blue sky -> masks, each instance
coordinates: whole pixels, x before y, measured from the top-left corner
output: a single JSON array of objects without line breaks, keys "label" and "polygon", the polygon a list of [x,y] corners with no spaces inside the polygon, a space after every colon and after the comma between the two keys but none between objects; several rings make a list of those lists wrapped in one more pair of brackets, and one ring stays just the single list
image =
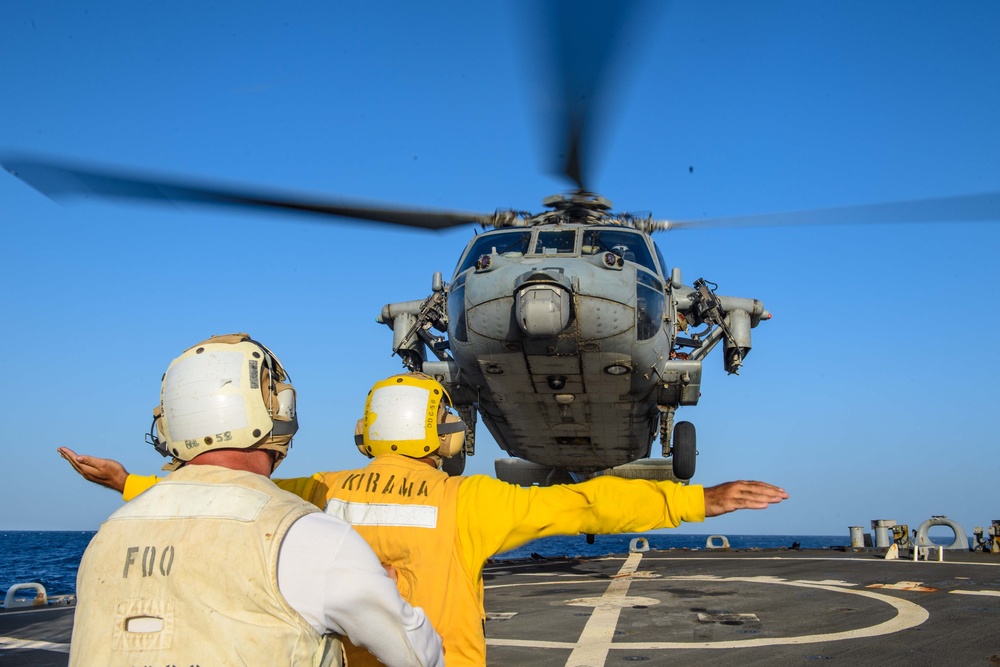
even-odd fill
[{"label": "blue sky", "polygon": [[[536,77],[544,47],[524,5],[456,2],[416,3],[370,1],[327,3],[224,3],[8,3],[0,27],[0,148],[277,189],[460,210],[539,209],[542,198],[570,187],[549,171],[545,117],[552,99]],[[390,354],[391,333],[374,320],[383,304],[427,296],[434,270],[449,276],[474,228],[431,233],[194,207],[163,208],[92,201],[61,206],[3,172],[0,176],[0,228],[3,240],[0,355],[5,370],[0,529],[94,529],[120,502],[113,493],[82,483],[54,451],[58,445],[119,458],[133,472],[153,472],[163,462],[143,441],[165,367],[182,349],[216,332],[247,331],[278,353],[298,389],[301,429],[282,476],[361,465],[350,434],[371,383],[401,368]],[[970,530],[997,517],[996,362],[999,224],[942,222],[918,224],[680,231],[655,236],[669,264],[681,267],[687,283],[704,276],[724,294],[761,299],[776,317],[754,330],[754,348],[740,377],[726,377],[717,353],[708,358],[700,405],[681,411],[699,430],[698,483],[760,478],[788,488],[792,499],[765,512],[742,512],[683,530],[712,533],[839,534],[882,517],[915,526],[932,515],[945,514]],[[608,126],[593,170],[594,187],[622,210],[685,220],[1000,191],[1000,40],[1000,6],[993,2],[672,3],[654,12],[621,44],[637,61],[601,99]],[[490,472],[499,450],[484,430],[470,472]]]}]

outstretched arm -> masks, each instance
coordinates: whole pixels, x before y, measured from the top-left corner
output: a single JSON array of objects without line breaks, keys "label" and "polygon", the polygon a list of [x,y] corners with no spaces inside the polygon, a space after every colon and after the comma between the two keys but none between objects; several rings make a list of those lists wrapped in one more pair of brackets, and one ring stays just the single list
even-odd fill
[{"label": "outstretched arm", "polygon": [[767,483],[756,481],[733,481],[704,489],[705,511],[705,517],[716,516],[741,509],[764,509],[789,497],[788,493],[784,489]]},{"label": "outstretched arm", "polygon": [[120,493],[124,490],[126,480],[129,474],[122,464],[114,460],[77,454],[72,450],[66,447],[59,447],[57,451],[83,477],[87,480],[114,490]]}]

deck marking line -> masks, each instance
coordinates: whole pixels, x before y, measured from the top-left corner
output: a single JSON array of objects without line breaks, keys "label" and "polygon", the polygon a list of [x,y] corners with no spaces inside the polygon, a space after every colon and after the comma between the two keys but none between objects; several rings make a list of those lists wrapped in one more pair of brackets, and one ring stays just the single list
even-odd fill
[{"label": "deck marking line", "polygon": [[753,613],[738,613],[716,612],[707,613],[703,612],[698,612],[697,617],[698,621],[704,623],[719,623],[729,621],[748,622],[759,622],[759,617]]},{"label": "deck marking line", "polygon": [[1000,591],[994,591],[984,590],[980,591],[962,590],[952,590],[948,592],[952,594],[970,595],[987,596],[1000,597]]},{"label": "deck marking line", "polygon": [[612,580],[602,597],[596,600],[596,605],[581,634],[574,649],[566,662],[566,667],[601,667],[605,664],[620,614],[632,580],[631,576],[637,569],[642,557],[642,553],[632,553]]},{"label": "deck marking line", "polygon": [[629,608],[640,606],[645,607],[659,605],[660,601],[656,599],[632,596],[626,596],[611,598],[605,596],[600,597],[592,597],[578,598],[567,600],[565,604],[571,606],[579,606],[595,608],[603,606],[615,606]]},{"label": "deck marking line", "polygon": [[70,648],[70,644],[50,642],[38,640],[33,640],[21,639],[10,637],[0,637],[0,651],[4,650],[27,649],[34,649],[65,653],[69,653]]},{"label": "deck marking line", "polygon": [[508,620],[516,616],[518,612],[487,612],[486,617],[487,621],[494,620]]},{"label": "deck marking line", "polygon": [[852,587],[858,586],[857,584],[841,580],[834,580],[799,580],[801,581],[805,581],[812,584],[819,584],[831,586]]}]

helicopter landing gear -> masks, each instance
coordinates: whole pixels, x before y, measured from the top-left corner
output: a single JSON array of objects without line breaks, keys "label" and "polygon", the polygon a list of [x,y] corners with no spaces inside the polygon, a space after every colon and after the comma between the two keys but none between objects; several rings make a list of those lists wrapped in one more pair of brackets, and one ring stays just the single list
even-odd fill
[{"label": "helicopter landing gear", "polygon": [[672,466],[674,474],[680,480],[690,480],[694,475],[696,464],[696,430],[692,422],[682,421],[675,424],[673,432],[671,452],[672,456]]},{"label": "helicopter landing gear", "polygon": [[442,470],[450,476],[458,476],[463,474],[466,462],[466,454],[464,449],[451,457],[443,458],[442,466]]}]

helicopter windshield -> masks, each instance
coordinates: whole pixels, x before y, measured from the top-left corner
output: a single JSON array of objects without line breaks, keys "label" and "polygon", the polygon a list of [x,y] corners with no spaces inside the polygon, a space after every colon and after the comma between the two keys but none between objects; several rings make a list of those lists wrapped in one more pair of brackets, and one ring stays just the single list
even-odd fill
[{"label": "helicopter windshield", "polygon": [[511,230],[481,235],[474,240],[455,272],[455,276],[463,272],[475,264],[476,260],[485,255],[495,253],[501,256],[512,257],[519,257],[524,255],[528,250],[530,242],[531,230]]},{"label": "helicopter windshield", "polygon": [[[532,245],[531,230],[518,229],[492,232],[478,236],[470,245],[455,272],[456,276],[471,268],[482,255],[496,254],[503,257],[516,258],[526,255],[574,255],[577,251],[577,229],[539,230]],[[657,275],[661,275],[652,256],[646,236],[641,233],[617,227],[584,228],[579,253],[588,256],[604,252],[612,252],[622,257],[625,261],[632,262],[647,269]]]},{"label": "helicopter windshield", "polygon": [[534,251],[535,254],[570,254],[574,252],[576,234],[575,230],[559,230],[557,231],[539,231]]},{"label": "helicopter windshield", "polygon": [[658,275],[659,274],[646,242],[646,237],[640,233],[614,228],[602,228],[600,229],[588,229],[583,232],[582,254],[586,256],[609,251],[621,256],[624,260],[638,264]]}]

